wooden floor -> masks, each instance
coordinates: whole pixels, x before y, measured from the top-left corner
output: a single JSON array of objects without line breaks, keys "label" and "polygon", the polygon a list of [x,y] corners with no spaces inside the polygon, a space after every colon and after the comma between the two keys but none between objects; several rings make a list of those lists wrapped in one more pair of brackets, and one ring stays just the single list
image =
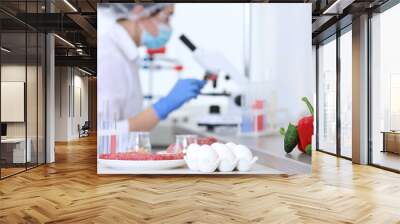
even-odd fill
[{"label": "wooden floor", "polygon": [[191,176],[168,177],[164,176],[97,176],[96,171],[96,156],[95,139],[93,137],[68,144],[58,144],[56,152],[57,163],[40,167],[4,180],[0,181],[0,223],[178,223],[386,223],[400,223],[400,175],[372,167],[353,165],[348,161],[340,159],[321,153],[313,153],[313,174],[309,175],[286,177],[276,176],[207,177]]},{"label": "wooden floor", "polygon": [[393,169],[398,170],[400,170],[400,154],[396,154],[391,152],[388,152],[374,151],[373,158],[373,163],[379,165]]},{"label": "wooden floor", "polygon": [[25,167],[23,168],[1,168],[1,173],[2,177],[1,175],[2,178],[5,177],[21,172],[25,171],[26,170]]}]

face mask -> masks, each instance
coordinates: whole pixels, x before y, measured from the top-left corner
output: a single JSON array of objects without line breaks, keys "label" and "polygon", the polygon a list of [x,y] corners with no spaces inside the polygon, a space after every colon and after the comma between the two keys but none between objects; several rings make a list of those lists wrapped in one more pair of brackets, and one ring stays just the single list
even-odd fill
[{"label": "face mask", "polygon": [[144,29],[141,35],[141,44],[146,46],[147,48],[152,49],[158,49],[164,47],[170,38],[172,33],[172,29],[168,26],[166,25],[160,24],[158,25],[159,33],[157,36],[154,36],[147,31],[145,30]]}]

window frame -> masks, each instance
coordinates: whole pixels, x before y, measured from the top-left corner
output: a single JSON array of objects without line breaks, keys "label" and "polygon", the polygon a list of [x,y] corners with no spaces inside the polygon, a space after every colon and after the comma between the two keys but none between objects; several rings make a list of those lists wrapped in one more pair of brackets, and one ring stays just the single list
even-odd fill
[{"label": "window frame", "polygon": [[[25,133],[24,137],[25,141],[25,164],[22,170],[4,176],[3,169],[0,165],[0,180],[2,180],[27,171],[34,168],[38,167],[47,163],[47,97],[47,46],[48,42],[47,37],[47,32],[44,32],[35,28],[13,16],[7,11],[3,9],[0,4],[0,10],[8,15],[13,19],[23,24],[23,29],[16,31],[14,31],[25,35],[24,43],[25,41],[25,80],[24,119]],[[36,139],[37,142],[36,147],[36,161],[33,163],[27,162],[28,132],[28,113],[27,102],[28,64],[28,34],[33,34],[36,38],[36,45],[35,54],[36,58],[33,64],[36,66],[36,91],[33,93],[36,98],[36,123],[35,121],[36,136],[31,137]],[[39,106],[39,81],[38,77],[39,73],[39,56],[41,56],[43,60],[41,73],[42,77],[43,91],[42,95],[43,97],[42,101],[43,105],[41,105],[44,115],[40,119],[43,125],[43,144],[41,149],[44,154],[40,156],[43,160],[43,162],[39,162],[39,117]],[[47,3],[43,0],[35,0],[29,1],[25,0],[20,2],[25,4],[25,17],[27,14],[27,2],[36,4],[36,12],[39,13],[39,3]],[[1,80],[1,70],[3,59],[0,53],[0,82]],[[2,33],[10,33],[7,31],[0,30],[0,46],[2,39]],[[39,40],[41,42],[43,50],[39,48]],[[45,13],[48,13],[48,7],[45,8]],[[1,153],[1,143],[0,145],[0,157]]]},{"label": "window frame", "polygon": [[368,165],[379,168],[385,170],[397,173],[400,173],[400,170],[399,170],[378,164],[374,163],[373,160],[374,147],[373,146],[373,137],[372,122],[373,118],[372,107],[372,96],[373,92],[372,83],[373,70],[372,66],[373,62],[373,48],[372,46],[373,38],[372,31],[373,33],[372,20],[374,18],[374,14],[381,14],[390,9],[400,4],[400,0],[389,0],[384,3],[378,7],[368,11],[368,33],[367,31],[368,39],[368,97],[368,109],[367,113],[368,121],[368,146],[367,159]]},{"label": "window frame", "polygon": [[[328,37],[320,41],[316,45],[316,96],[316,116],[315,114],[316,120],[316,150],[324,153],[348,160],[352,160],[352,158],[342,155],[341,148],[341,119],[340,115],[341,111],[340,102],[341,104],[341,99],[340,95],[341,91],[340,87],[341,85],[341,70],[340,59],[341,61],[340,48],[341,36],[348,32],[352,32],[352,23],[350,23],[343,27],[344,28],[339,29],[334,33]],[[318,50],[321,45],[328,43],[332,41],[336,41],[336,86],[336,152],[334,153],[328,151],[320,148],[319,137],[320,137],[319,130],[319,106],[320,99],[319,92],[320,79],[319,78],[319,52]]]}]

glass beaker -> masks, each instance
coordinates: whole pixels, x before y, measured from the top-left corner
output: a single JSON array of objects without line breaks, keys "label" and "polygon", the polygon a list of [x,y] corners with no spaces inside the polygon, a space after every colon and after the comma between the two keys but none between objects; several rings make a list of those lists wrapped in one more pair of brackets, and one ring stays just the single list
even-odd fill
[{"label": "glass beaker", "polygon": [[129,135],[128,151],[130,151],[142,153],[151,153],[151,145],[150,136],[149,132],[130,132]]},{"label": "glass beaker", "polygon": [[174,153],[178,153],[182,152],[191,144],[197,143],[198,136],[196,135],[176,135],[175,147],[174,148]]}]

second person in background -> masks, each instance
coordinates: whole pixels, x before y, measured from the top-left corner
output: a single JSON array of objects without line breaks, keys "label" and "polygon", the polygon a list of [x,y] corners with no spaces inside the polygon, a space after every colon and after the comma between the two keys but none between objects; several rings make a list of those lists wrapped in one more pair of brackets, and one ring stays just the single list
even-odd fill
[{"label": "second person in background", "polygon": [[106,107],[113,120],[117,120],[117,128],[123,131],[148,131],[157,125],[160,120],[166,119],[171,112],[179,108],[188,101],[198,96],[206,81],[195,79],[179,79],[167,96],[163,97],[149,108],[143,110],[143,96],[140,84],[139,74],[139,46],[144,46],[150,49],[158,49],[164,47],[169,40],[172,32],[169,22],[170,18],[174,11],[174,5],[170,3],[115,3],[111,5],[117,16],[114,24],[110,26],[110,29],[98,38],[99,51],[98,54],[98,72],[99,113],[107,113],[103,111]]}]

